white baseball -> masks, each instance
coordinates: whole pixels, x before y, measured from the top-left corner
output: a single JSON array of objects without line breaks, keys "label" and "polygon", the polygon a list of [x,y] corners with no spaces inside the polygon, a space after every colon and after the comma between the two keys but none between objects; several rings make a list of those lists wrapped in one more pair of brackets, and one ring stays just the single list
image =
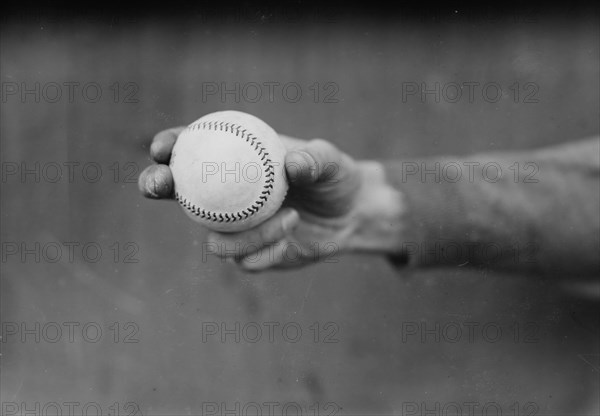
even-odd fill
[{"label": "white baseball", "polygon": [[230,232],[242,231],[254,227],[269,218],[280,208],[288,189],[284,166],[285,148],[275,131],[263,121],[251,115],[236,111],[224,111],[209,114],[192,123],[179,135],[172,152],[170,164],[175,186],[175,197],[189,216],[196,221],[215,231]]}]

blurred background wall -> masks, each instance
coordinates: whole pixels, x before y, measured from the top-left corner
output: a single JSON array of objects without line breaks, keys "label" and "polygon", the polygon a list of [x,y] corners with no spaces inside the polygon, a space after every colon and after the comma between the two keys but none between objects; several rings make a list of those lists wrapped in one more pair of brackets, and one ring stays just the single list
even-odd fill
[{"label": "blurred background wall", "polygon": [[[335,256],[338,261],[294,271],[248,275],[210,255],[202,256],[206,231],[190,222],[175,203],[144,200],[137,191],[136,176],[149,162],[149,143],[156,131],[189,123],[205,113],[233,108],[261,117],[279,132],[303,138],[324,137],[357,158],[409,158],[426,155],[462,155],[481,151],[527,149],[570,141],[599,133],[599,37],[597,9],[478,9],[448,7],[377,12],[346,8],[340,3],[315,7],[293,2],[289,9],[197,5],[190,13],[169,11],[63,14],[47,9],[14,10],[4,16],[0,40],[2,95],[1,126],[2,150],[2,315],[1,400],[9,406],[72,402],[99,404],[105,414],[130,414],[132,401],[144,415],[209,414],[208,402],[240,410],[249,403],[275,402],[300,404],[306,414],[412,414],[456,402],[467,415],[468,402],[479,402],[475,415],[487,403],[496,403],[504,414],[597,414],[599,409],[598,327],[597,302],[551,279],[462,267],[406,272],[395,270],[385,259],[367,256]],[[496,343],[485,339],[479,330],[471,343],[464,334],[458,342],[406,335],[407,323],[430,329],[469,322],[498,325],[504,333]],[[497,83],[503,95],[484,96],[476,88],[473,102],[446,96],[403,96],[403,84],[434,84]],[[205,336],[211,322],[234,329],[254,322],[266,330],[269,322],[277,324],[272,342],[265,334],[256,342],[247,342],[253,336]],[[258,100],[251,84],[279,83],[271,97],[264,87]],[[296,343],[280,333],[284,325],[303,330]],[[236,82],[246,93],[220,95],[221,87],[235,89]],[[63,334],[54,343],[55,326],[62,326]],[[75,329],[73,340],[66,335],[69,324]],[[295,83],[284,95],[282,86]]]}]

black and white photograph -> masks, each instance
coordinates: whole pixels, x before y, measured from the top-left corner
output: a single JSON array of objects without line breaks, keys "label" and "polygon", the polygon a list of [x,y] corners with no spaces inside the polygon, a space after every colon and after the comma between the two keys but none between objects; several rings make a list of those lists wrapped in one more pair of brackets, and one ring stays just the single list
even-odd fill
[{"label": "black and white photograph", "polygon": [[0,272],[0,416],[590,416],[600,414],[600,8],[594,3],[311,2],[295,0],[275,2],[100,3],[76,4],[10,2],[0,14]]}]

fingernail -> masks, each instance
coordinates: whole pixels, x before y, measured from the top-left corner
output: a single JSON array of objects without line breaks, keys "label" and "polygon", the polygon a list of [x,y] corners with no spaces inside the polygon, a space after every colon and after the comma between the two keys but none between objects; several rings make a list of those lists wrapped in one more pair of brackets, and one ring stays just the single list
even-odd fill
[{"label": "fingernail", "polygon": [[171,175],[169,168],[163,165],[156,165],[157,167],[155,170],[154,181],[153,185],[155,194],[159,196],[162,196],[170,194],[172,190],[170,181]]},{"label": "fingernail", "polygon": [[286,171],[288,175],[289,182],[294,182],[301,176],[301,172],[304,162],[304,158],[296,151],[292,151],[287,155],[286,160]]},{"label": "fingernail", "polygon": [[312,155],[305,151],[299,151],[299,152],[302,156],[306,162],[306,167],[308,168],[309,176],[311,181],[315,181],[317,177],[317,169],[316,162]]},{"label": "fingernail", "polygon": [[[312,156],[307,152],[303,150],[295,150],[291,152],[289,159],[291,159],[289,163],[293,164],[296,169],[294,171],[293,178],[290,178],[291,182],[299,179],[310,178],[311,181],[314,181],[316,177],[316,162]],[[307,177],[307,171],[309,175]]]}]

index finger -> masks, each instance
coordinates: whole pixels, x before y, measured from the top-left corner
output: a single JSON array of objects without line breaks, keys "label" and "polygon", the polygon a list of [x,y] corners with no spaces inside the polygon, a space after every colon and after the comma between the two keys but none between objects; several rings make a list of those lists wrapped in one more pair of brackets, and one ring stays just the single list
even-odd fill
[{"label": "index finger", "polygon": [[180,126],[161,131],[154,136],[150,149],[151,157],[158,163],[168,164],[170,159],[172,150],[178,136],[187,126]]}]

